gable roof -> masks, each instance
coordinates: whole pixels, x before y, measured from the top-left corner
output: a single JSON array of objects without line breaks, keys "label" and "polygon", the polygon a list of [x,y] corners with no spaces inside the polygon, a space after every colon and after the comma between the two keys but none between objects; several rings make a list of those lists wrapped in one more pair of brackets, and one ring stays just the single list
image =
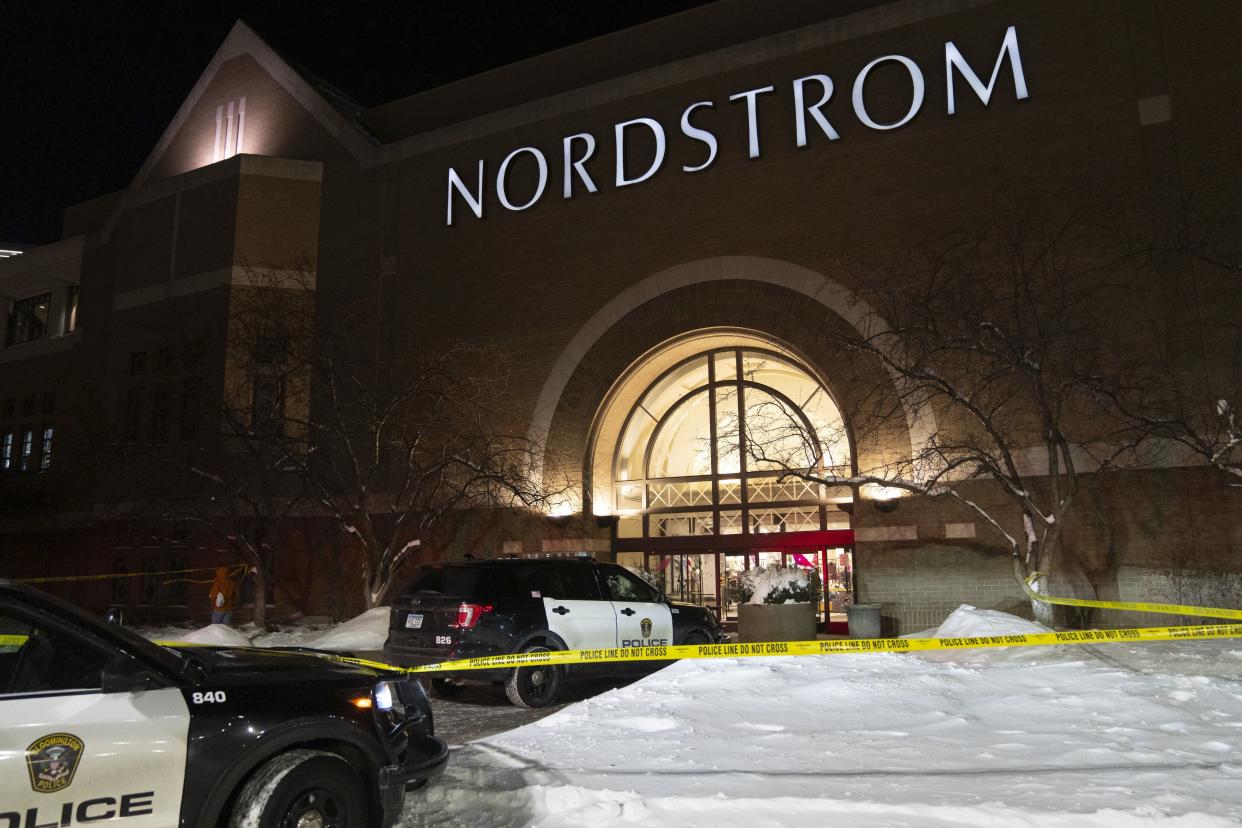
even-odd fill
[{"label": "gable roof", "polygon": [[377,142],[356,117],[363,109],[341,91],[282,57],[243,21],[238,20],[204,70],[130,184],[130,189],[142,186],[191,113],[222,65],[233,58],[244,55],[251,57],[361,164]]}]

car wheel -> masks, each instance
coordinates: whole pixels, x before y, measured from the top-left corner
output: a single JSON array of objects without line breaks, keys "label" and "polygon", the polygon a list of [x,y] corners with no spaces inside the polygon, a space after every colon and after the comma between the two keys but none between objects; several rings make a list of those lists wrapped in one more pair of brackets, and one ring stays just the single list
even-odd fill
[{"label": "car wheel", "polygon": [[[542,665],[540,666],[515,668],[506,681],[505,686],[506,695],[513,705],[524,708],[541,708],[552,704],[559,698],[564,682],[564,667],[560,665]],[[526,648],[523,652],[545,652],[551,649],[540,644]]]},{"label": "car wheel", "polygon": [[711,641],[707,633],[699,629],[695,629],[688,632],[681,643],[684,645],[689,645],[693,646],[709,644]]},{"label": "car wheel", "polygon": [[465,689],[463,685],[452,683],[449,680],[441,678],[431,679],[430,685],[432,693],[436,696],[443,699],[453,699],[459,697]]},{"label": "car wheel", "polygon": [[297,749],[282,753],[269,760],[252,775],[239,794],[229,822],[230,828],[358,828],[369,823],[366,793],[358,775],[342,757],[328,752]]}]

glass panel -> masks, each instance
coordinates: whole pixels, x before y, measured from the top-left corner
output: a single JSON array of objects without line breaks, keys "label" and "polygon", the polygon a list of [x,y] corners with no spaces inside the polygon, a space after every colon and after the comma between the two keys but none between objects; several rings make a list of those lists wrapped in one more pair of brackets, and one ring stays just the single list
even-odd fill
[{"label": "glass panel", "polygon": [[698,482],[655,484],[648,486],[648,509],[679,507],[712,506],[712,481],[700,481]]},{"label": "glass panel", "polygon": [[737,504],[741,503],[741,481],[738,479],[723,479],[719,481],[719,500],[720,504]]},{"label": "glass panel", "polygon": [[616,563],[625,567],[640,570],[644,568],[644,553],[640,552],[618,552],[616,555]]},{"label": "glass panel", "polygon": [[736,351],[730,351],[722,353],[714,354],[715,381],[718,382],[736,379],[737,374],[736,359]]},{"label": "glass panel", "polygon": [[619,481],[638,479],[642,478],[642,460],[652,433],[658,422],[649,416],[643,408],[638,408],[632,414],[624,435],[620,442],[617,458],[615,462],[615,479]]},{"label": "glass panel", "polygon": [[711,475],[711,457],[709,407],[707,392],[701,392],[674,409],[662,423],[655,437],[650,457],[647,478]]},{"label": "glass panel", "polygon": [[619,511],[641,510],[643,506],[642,501],[642,488],[640,484],[630,483],[624,483],[615,487],[615,508]]},{"label": "glass panel", "polygon": [[852,555],[844,549],[827,549],[827,565],[825,573],[826,590],[829,606],[829,622],[843,626],[847,622],[846,609],[852,602],[853,590],[852,565]]},{"label": "glass panel", "polygon": [[737,386],[730,385],[716,388],[715,393],[716,397],[717,459],[719,474],[736,474],[740,472],[739,430]]},{"label": "glass panel", "polygon": [[849,444],[842,417],[835,403],[815,378],[793,363],[778,356],[746,352],[743,356],[743,372],[746,379],[771,387],[785,396],[805,414],[821,443],[824,454],[823,463],[827,465],[848,465],[850,461]]},{"label": "glass panel", "polygon": [[714,605],[716,600],[716,557],[714,553],[705,554],[678,554],[653,557],[652,565],[658,575],[658,582],[668,598],[700,605]]},{"label": "glass panel", "polygon": [[778,398],[764,391],[749,387],[744,390],[748,470],[805,469],[816,465],[811,437],[797,411]]},{"label": "glass panel", "polygon": [[651,536],[661,537],[709,535],[713,534],[714,519],[712,512],[695,512],[654,515],[649,516]]},{"label": "glass panel", "polygon": [[850,462],[850,453],[848,435],[842,418],[837,407],[828,394],[821,388],[805,401],[799,401],[803,412],[815,430],[824,452],[821,465],[828,466],[848,466]]},{"label": "glass panel", "polygon": [[722,510],[720,513],[720,534],[725,535],[738,535],[743,533],[743,527],[742,512],[739,510]]},{"label": "glass panel", "polygon": [[771,477],[769,478],[752,479],[748,481],[748,501],[753,503],[810,500],[819,501],[821,489],[820,484],[798,478],[785,478]]},{"label": "glass panel", "polygon": [[751,532],[757,534],[808,531],[820,530],[819,507],[791,507],[782,509],[768,509],[750,510]]},{"label": "glass panel", "polygon": [[617,538],[638,538],[643,536],[643,520],[642,515],[629,515],[618,518],[617,533]]},{"label": "glass panel", "polygon": [[707,384],[708,378],[706,357],[698,357],[675,369],[655,384],[640,402],[640,406],[657,420],[663,417],[673,404],[688,393]]},{"label": "glass panel", "polygon": [[850,514],[830,509],[826,513],[826,528],[830,530],[845,530],[850,528]]}]

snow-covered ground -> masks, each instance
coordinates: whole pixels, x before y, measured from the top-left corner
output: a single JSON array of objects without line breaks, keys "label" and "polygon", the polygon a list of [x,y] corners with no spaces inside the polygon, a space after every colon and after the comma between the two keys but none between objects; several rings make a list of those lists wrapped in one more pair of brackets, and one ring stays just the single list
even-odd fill
[{"label": "snow-covered ground", "polygon": [[195,629],[184,626],[138,627],[135,631],[151,640],[189,643],[202,645],[272,647],[285,646],[308,647],[335,652],[356,652],[381,650],[388,633],[390,607],[382,606],[367,611],[341,624],[298,624],[283,626],[275,632],[261,631],[252,625],[244,625],[238,628],[217,624]]},{"label": "snow-covered ground", "polygon": [[[402,826],[573,826],[674,825],[680,828],[848,825],[852,828],[979,826],[1120,828],[1124,826],[1222,826],[1242,823],[1242,640],[971,651],[930,656],[887,654],[683,661],[641,681],[581,702],[527,726],[470,744],[455,752],[445,777],[408,800]],[[1035,628],[1029,621],[963,607],[941,627],[941,635],[987,635]]]}]

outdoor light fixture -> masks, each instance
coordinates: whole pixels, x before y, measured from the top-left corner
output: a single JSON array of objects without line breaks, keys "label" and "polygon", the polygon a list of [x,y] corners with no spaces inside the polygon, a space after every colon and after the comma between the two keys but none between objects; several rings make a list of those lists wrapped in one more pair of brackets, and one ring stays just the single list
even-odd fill
[{"label": "outdoor light fixture", "polygon": [[872,484],[868,484],[863,490],[870,500],[877,511],[884,513],[890,513],[897,509],[899,499],[905,494],[901,488]]}]

